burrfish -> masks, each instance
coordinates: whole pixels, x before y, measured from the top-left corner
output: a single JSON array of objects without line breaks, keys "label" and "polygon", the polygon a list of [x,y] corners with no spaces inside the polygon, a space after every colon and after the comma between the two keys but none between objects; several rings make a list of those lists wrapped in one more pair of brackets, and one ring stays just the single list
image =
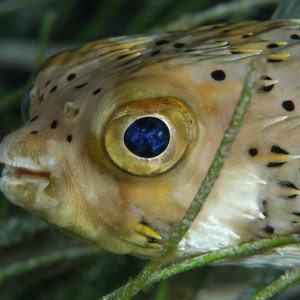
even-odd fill
[{"label": "burrfish", "polygon": [[[0,160],[4,165],[0,185],[2,191],[8,199],[64,232],[115,253],[127,253],[148,258],[158,255],[163,244],[180,221],[195,196],[212,161],[240,96],[250,64],[255,58],[262,61],[261,74],[250,106],[219,177],[194,223],[173,252],[175,258],[207,252],[259,239],[300,232],[300,20],[272,20],[262,22],[250,21],[233,25],[217,24],[179,32],[110,38],[86,44],[76,49],[61,52],[47,59],[41,66],[22,102],[26,124],[3,139],[0,148]],[[253,263],[266,263],[284,266],[300,264],[300,245],[290,245],[248,258]]]}]

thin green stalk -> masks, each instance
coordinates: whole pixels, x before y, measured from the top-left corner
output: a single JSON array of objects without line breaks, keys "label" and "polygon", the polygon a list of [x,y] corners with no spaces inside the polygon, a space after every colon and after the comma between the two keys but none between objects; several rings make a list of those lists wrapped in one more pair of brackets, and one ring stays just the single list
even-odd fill
[{"label": "thin green stalk", "polygon": [[291,286],[297,282],[300,281],[300,267],[294,269],[286,271],[281,277],[263,289],[253,296],[252,295],[251,300],[262,300],[271,299],[271,298],[287,288]]},{"label": "thin green stalk", "polygon": [[300,243],[300,234],[296,234],[294,235],[282,236],[270,239],[265,239],[248,243],[245,243],[240,245],[222,249],[198,256],[184,261],[180,263],[173,264],[164,268],[151,276],[148,283],[152,284],[157,282],[187,271],[192,269],[198,267],[214,262],[224,259],[232,258],[236,258],[238,256],[247,254],[255,252],[261,250],[282,246],[289,244]]},{"label": "thin green stalk", "polygon": [[300,4],[299,0],[285,0],[283,1],[281,0],[277,8],[272,17],[272,19],[281,19],[296,18],[300,18]]},{"label": "thin green stalk", "polygon": [[87,41],[92,39],[99,38],[99,35],[103,30],[109,21],[111,21],[120,9],[125,5],[123,0],[115,0],[113,1],[102,1],[93,14],[89,20],[85,23],[83,27],[80,31],[76,36],[76,41],[82,42],[83,41]]},{"label": "thin green stalk", "polygon": [[161,281],[157,289],[157,292],[155,296],[155,300],[164,300],[168,299],[168,283],[165,281]]},{"label": "thin green stalk", "polygon": [[44,58],[44,56],[48,43],[52,27],[53,27],[55,19],[56,19],[56,13],[53,11],[47,11],[43,19],[41,26],[38,51],[36,58],[35,65],[36,69],[38,67]]},{"label": "thin green stalk", "polygon": [[3,111],[14,104],[18,101],[19,101],[24,91],[24,87],[21,87],[7,95],[2,98],[0,102],[0,112]]},{"label": "thin green stalk", "polygon": [[151,0],[153,1],[145,2],[144,7],[143,13],[141,14],[137,14],[132,20],[124,31],[126,35],[127,34],[135,34],[138,32],[142,32],[148,27],[155,21],[159,20],[161,22],[162,17],[165,17],[166,12],[168,12],[168,8],[178,8],[178,2],[173,0],[163,0],[165,1],[157,0]]},{"label": "thin green stalk", "polygon": [[279,0],[255,0],[249,1],[241,0],[237,0],[229,3],[219,4],[213,7],[203,11],[203,10],[195,14],[189,15],[184,15],[176,20],[164,26],[163,27],[163,31],[173,31],[186,29],[194,27],[202,24],[211,22],[234,14],[235,13],[247,12],[255,8],[257,9],[263,6],[266,6],[271,4],[275,4],[279,2]]},{"label": "thin green stalk", "polygon": [[0,250],[2,247],[6,247],[21,243],[22,242],[31,238],[37,234],[47,229],[48,227],[45,223],[39,220],[35,217],[31,215],[24,215],[26,216],[12,217],[0,223]]},{"label": "thin green stalk", "polygon": [[92,247],[79,247],[77,248],[72,248],[67,250],[55,252],[48,255],[38,256],[19,262],[12,264],[5,268],[0,269],[0,283],[6,280],[40,268],[49,266],[60,262],[71,261],[82,258],[100,254],[102,252],[98,248]]},{"label": "thin green stalk", "polygon": [[[147,279],[147,285],[151,285],[160,281],[165,280],[169,278],[192,269],[198,267],[214,262],[224,259],[235,258],[238,256],[253,253],[260,250],[268,249],[280,246],[291,244],[300,243],[300,234],[296,234],[294,235],[282,236],[270,239],[265,239],[248,243],[243,244],[219,250],[208,253],[192,258],[185,260],[185,261],[167,266],[160,270],[150,275]],[[127,298],[126,289],[128,289],[129,285],[126,285],[106,296],[101,299],[104,300],[110,300],[117,299],[122,300],[131,298]]]},{"label": "thin green stalk", "polygon": [[8,0],[1,3],[0,4],[0,16],[2,16],[10,13],[14,13],[20,10],[28,8],[28,7],[40,4],[45,4],[57,1],[59,0],[31,0],[23,1],[25,0],[15,1]]},{"label": "thin green stalk", "polygon": [[[144,287],[148,286],[148,280],[153,273],[159,269],[165,257],[168,253],[181,239],[187,231],[198,214],[203,204],[214,184],[219,174],[230,151],[231,146],[238,131],[242,123],[243,119],[255,90],[255,86],[260,76],[256,65],[253,61],[250,66],[250,70],[248,74],[239,100],[237,104],[228,128],[225,133],[219,148],[211,165],[207,173],[196,196],[191,204],[182,220],[164,246],[160,257],[151,261],[138,275],[138,276],[118,292],[119,299],[130,299]],[[111,294],[102,299],[115,299],[115,293]]]}]

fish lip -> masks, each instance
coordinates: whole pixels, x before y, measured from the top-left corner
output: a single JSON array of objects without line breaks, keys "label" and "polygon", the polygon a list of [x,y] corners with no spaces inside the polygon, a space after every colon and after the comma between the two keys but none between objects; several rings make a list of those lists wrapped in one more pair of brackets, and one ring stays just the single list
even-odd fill
[{"label": "fish lip", "polygon": [[25,183],[23,184],[32,183],[49,183],[51,175],[51,173],[47,170],[43,170],[43,169],[36,166],[35,164],[22,161],[21,162],[17,161],[14,161],[10,162],[6,162],[4,163],[4,167],[2,171],[2,175],[1,179],[7,179],[12,182],[19,183]]}]

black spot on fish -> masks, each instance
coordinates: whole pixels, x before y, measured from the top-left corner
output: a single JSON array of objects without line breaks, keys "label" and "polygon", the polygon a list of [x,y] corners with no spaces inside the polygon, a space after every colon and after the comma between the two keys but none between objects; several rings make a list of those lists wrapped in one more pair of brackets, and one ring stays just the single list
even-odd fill
[{"label": "black spot on fish", "polygon": [[102,89],[100,88],[96,89],[93,93],[93,95],[96,95],[100,93]]},{"label": "black spot on fish", "polygon": [[279,184],[278,185],[282,187],[290,188],[298,190],[298,189],[292,182],[286,181],[281,181],[277,183]]},{"label": "black spot on fish", "polygon": [[57,120],[53,120],[55,121],[52,121],[51,126],[52,129],[55,129],[56,128],[58,124]]},{"label": "black spot on fish", "polygon": [[279,167],[285,164],[287,162],[269,162],[267,165],[267,167],[271,168],[278,167]]},{"label": "black spot on fish", "polygon": [[38,119],[38,115],[36,115],[36,116],[32,118],[29,122],[30,123],[31,123]]},{"label": "black spot on fish", "polygon": [[76,89],[80,89],[88,84],[89,83],[85,83],[75,86]]},{"label": "black spot on fish", "polygon": [[181,43],[175,43],[174,46],[176,48],[181,48],[185,47],[185,44]]},{"label": "black spot on fish", "polygon": [[56,91],[57,90],[57,86],[53,86],[51,90],[50,89],[50,93],[52,93]]},{"label": "black spot on fish", "polygon": [[300,39],[300,35],[296,34],[292,34],[290,37],[291,39],[298,40]]},{"label": "black spot on fish", "polygon": [[72,73],[73,74],[68,75],[67,80],[70,81],[71,81],[76,78],[76,74]]},{"label": "black spot on fish", "polygon": [[[278,185],[282,187],[283,188],[288,188],[293,189],[298,191],[298,189],[292,182],[286,181],[281,181],[277,183],[279,184]],[[288,195],[284,195],[280,196],[281,198],[286,199],[292,199],[297,197],[299,195],[296,193],[294,194]]]},{"label": "black spot on fish", "polygon": [[224,71],[222,70],[216,70],[211,73],[211,77],[215,80],[220,81],[224,80],[226,77],[226,75]]},{"label": "black spot on fish", "polygon": [[270,225],[265,225],[263,228],[263,229],[266,233],[270,233],[270,234],[274,233],[274,227],[268,226]]},{"label": "black spot on fish", "polygon": [[257,155],[258,154],[258,150],[256,148],[252,148],[248,150],[249,155],[253,157]]},{"label": "black spot on fish", "polygon": [[155,56],[159,54],[160,52],[160,50],[158,50],[153,52],[152,51],[151,56]]},{"label": "black spot on fish", "polygon": [[279,45],[275,43],[271,43],[267,45],[267,48],[271,48],[270,49],[279,47]]},{"label": "black spot on fish", "polygon": [[160,40],[156,41],[155,45],[160,46],[166,44],[170,43],[169,42],[168,40]]},{"label": "black spot on fish", "polygon": [[287,111],[293,111],[295,108],[294,102],[291,100],[286,100],[282,102],[282,107]]},{"label": "black spot on fish", "polygon": [[[269,92],[273,89],[274,85],[275,84],[271,84],[271,85],[261,87],[263,88],[261,89],[265,92]],[[267,75],[263,75],[262,74],[261,79],[266,80],[272,80],[272,78]]]},{"label": "black spot on fish", "polygon": [[289,152],[288,152],[277,145],[273,145],[271,148],[270,152],[272,153],[283,154],[289,154]]}]

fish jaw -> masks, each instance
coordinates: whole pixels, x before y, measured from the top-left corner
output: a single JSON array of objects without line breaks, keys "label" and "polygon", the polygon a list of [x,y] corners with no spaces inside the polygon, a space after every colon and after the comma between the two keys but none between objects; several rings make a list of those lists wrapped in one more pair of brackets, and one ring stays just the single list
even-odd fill
[{"label": "fish jaw", "polygon": [[40,159],[36,156],[34,159],[35,153],[33,150],[32,155],[27,155],[24,150],[26,149],[25,143],[20,142],[18,147],[11,147],[15,138],[10,135],[4,139],[0,145],[0,162],[4,164],[0,181],[0,189],[10,201],[22,207],[26,208],[30,207],[32,211],[36,213],[41,211],[41,206],[45,209],[57,205],[57,200],[48,196],[47,202],[43,201],[42,196],[47,188],[53,180],[53,173],[48,166],[41,164]]},{"label": "fish jaw", "polygon": [[[81,239],[110,251],[120,253],[133,253],[140,256],[149,257],[157,254],[160,246],[153,242],[162,238],[145,223],[141,222],[140,212],[134,205],[129,209],[119,203],[118,189],[114,187],[114,180],[107,178],[101,181],[97,175],[99,170],[89,160],[85,161],[88,170],[94,175],[91,176],[80,163],[74,164],[74,160],[79,162],[85,154],[79,151],[79,153],[66,150],[59,142],[46,136],[40,138],[44,140],[32,140],[29,125],[25,123],[24,127],[7,136],[0,145],[0,161],[4,166],[0,183],[0,190],[11,202],[31,212],[44,221],[60,230],[66,234]],[[123,210],[124,218],[132,221],[126,221],[126,225],[120,231],[120,219],[110,217],[119,214],[119,210]],[[102,192],[105,185],[111,186],[111,189]],[[110,201],[109,205],[104,201]]]}]

